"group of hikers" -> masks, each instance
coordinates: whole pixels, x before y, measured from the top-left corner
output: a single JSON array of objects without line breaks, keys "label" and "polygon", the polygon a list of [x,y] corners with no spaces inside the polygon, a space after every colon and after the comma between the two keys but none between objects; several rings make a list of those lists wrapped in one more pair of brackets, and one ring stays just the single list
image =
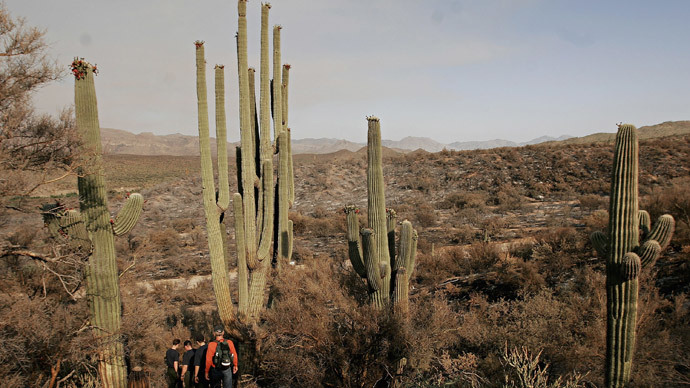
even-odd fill
[{"label": "group of hikers", "polygon": [[179,354],[180,339],[173,340],[171,348],[166,351],[165,360],[167,367],[166,377],[168,384],[168,388],[221,388],[231,388],[233,375],[238,369],[238,357],[233,342],[224,338],[225,332],[223,326],[216,326],[213,331],[214,339],[207,344],[203,335],[199,334],[195,339],[198,348],[193,348],[191,340],[187,340],[183,342],[184,351],[181,363]]}]

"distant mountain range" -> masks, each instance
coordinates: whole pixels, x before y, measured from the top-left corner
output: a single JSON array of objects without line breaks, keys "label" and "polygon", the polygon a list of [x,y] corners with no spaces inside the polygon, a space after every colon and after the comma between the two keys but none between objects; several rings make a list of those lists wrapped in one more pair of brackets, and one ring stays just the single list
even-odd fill
[{"label": "distant mountain range", "polygon": [[[134,134],[125,130],[102,128],[101,135],[105,153],[116,154],[155,155],[198,155],[199,151],[198,137],[178,134],[166,135],[156,135],[150,132]],[[578,138],[565,135],[557,138],[546,136],[542,136],[526,142],[518,143],[512,141],[500,139],[480,141],[455,142],[448,144],[441,143],[427,137],[406,137],[398,141],[382,140],[383,146],[402,152],[408,152],[421,149],[430,152],[438,152],[444,149],[453,150],[463,150],[486,149],[501,147],[514,147],[537,144],[548,142],[562,142],[568,144],[579,144],[597,142],[612,142],[615,137],[615,133],[598,133]],[[307,139],[293,139],[292,146],[294,154],[323,154],[336,152],[340,150],[359,151],[365,144],[330,138]],[[686,134],[690,134],[690,121],[663,122],[652,126],[639,127],[640,139]],[[230,151],[235,147],[237,143],[228,143]],[[215,139],[211,138],[212,150],[215,150]]]}]

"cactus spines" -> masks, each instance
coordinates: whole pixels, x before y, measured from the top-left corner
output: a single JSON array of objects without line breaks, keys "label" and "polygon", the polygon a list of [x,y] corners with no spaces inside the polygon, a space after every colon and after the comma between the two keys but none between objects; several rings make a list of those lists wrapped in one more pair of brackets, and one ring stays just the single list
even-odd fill
[{"label": "cactus spines", "polygon": [[[371,304],[378,308],[401,306],[402,311],[406,311],[408,284],[414,268],[417,235],[409,221],[405,220],[401,223],[399,246],[396,253],[395,245],[396,211],[385,207],[385,200],[382,161],[380,123],[378,117],[368,116],[367,176],[368,226],[358,234],[358,209],[351,204],[343,209],[347,219],[347,232],[349,257],[355,271],[363,278],[367,279]],[[393,306],[389,305],[392,297]]]},{"label": "cactus spines", "polygon": [[[673,229],[673,218],[668,215],[663,215],[650,231],[650,218],[648,212],[639,210],[638,203],[638,158],[639,150],[636,127],[628,124],[619,125],[615,143],[609,214],[609,237],[600,232],[591,234],[592,242],[599,255],[606,258],[607,316],[607,337],[605,380],[607,387],[626,387],[629,383],[634,349],[637,313],[638,279],[641,269],[653,263],[670,239]],[[640,245],[640,229],[642,233],[643,241]]]},{"label": "cactus spines", "polygon": [[75,108],[77,127],[82,138],[85,151],[89,156],[79,171],[78,184],[80,199],[80,212],[69,211],[64,215],[65,221],[61,227],[62,231],[82,241],[88,239],[91,243],[90,255],[86,269],[87,289],[87,299],[89,306],[91,324],[94,328],[99,357],[98,365],[99,375],[104,386],[109,387],[125,387],[127,381],[124,354],[124,348],[120,332],[121,322],[121,308],[118,273],[114,244],[114,235],[127,232],[132,229],[140,213],[143,200],[139,194],[132,195],[115,221],[111,220],[107,207],[107,200],[101,155],[100,130],[94,81],[95,67],[82,59],[75,59],[72,66],[75,77]]}]

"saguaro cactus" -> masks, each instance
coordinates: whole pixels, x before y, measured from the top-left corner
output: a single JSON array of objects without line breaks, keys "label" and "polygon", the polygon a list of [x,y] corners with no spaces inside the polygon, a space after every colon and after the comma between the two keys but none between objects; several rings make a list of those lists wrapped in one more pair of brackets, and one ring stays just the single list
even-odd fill
[{"label": "saguaro cactus", "polygon": [[94,82],[96,67],[81,59],[76,59],[72,64],[72,71],[75,76],[75,106],[77,127],[83,139],[84,164],[79,170],[78,185],[80,201],[80,212],[56,208],[44,213],[44,218],[50,230],[56,235],[66,238],[90,254],[86,268],[87,292],[91,323],[94,329],[98,351],[98,371],[104,387],[125,387],[127,382],[123,345],[120,332],[121,320],[121,307],[118,275],[113,236],[128,233],[134,226],[142,210],[143,198],[138,194],[132,194],[116,218],[111,219],[107,206],[107,200],[101,153],[100,131]]},{"label": "saguaro cactus", "polygon": [[356,272],[367,281],[371,303],[379,309],[384,309],[392,299],[394,311],[406,313],[408,308],[408,284],[413,271],[416,254],[417,234],[408,220],[402,222],[399,246],[396,255],[395,236],[396,212],[385,207],[380,125],[379,118],[368,116],[368,141],[367,150],[368,160],[367,173],[368,203],[368,227],[359,231],[358,210],[353,204],[344,208],[347,218],[347,232],[350,260]]},{"label": "saguaro cactus", "polygon": [[274,128],[276,139],[276,148],[279,156],[278,161],[278,175],[277,186],[275,231],[276,231],[274,252],[276,269],[281,270],[282,264],[291,260],[293,243],[293,229],[292,222],[288,217],[294,198],[294,183],[292,167],[292,161],[290,131],[287,127],[287,98],[289,65],[281,66],[281,33],[282,27],[278,25],[273,27],[273,50],[274,54],[273,61],[273,110]]},{"label": "saguaro cactus", "polygon": [[[251,327],[258,323],[260,311],[265,305],[266,288],[271,262],[271,249],[276,218],[275,213],[281,211],[282,201],[276,205],[274,181],[273,150],[270,131],[271,119],[271,95],[269,67],[269,34],[268,20],[270,4],[263,4],[261,9],[260,92],[258,118],[253,87],[254,83],[254,70],[249,68],[247,54],[247,41],[246,0],[238,0],[238,25],[237,42],[240,115],[240,133],[241,145],[237,150],[237,164],[238,192],[232,196],[237,250],[238,286],[238,310],[236,315],[230,295],[226,263],[228,254],[224,240],[226,236],[223,215],[229,205],[229,186],[227,180],[227,151],[224,147],[226,143],[223,68],[216,66],[216,128],[218,147],[218,189],[216,193],[209,137],[205,71],[204,44],[200,41],[196,42],[197,83],[200,147],[202,163],[203,196],[212,268],[213,285],[221,319],[232,334],[240,338],[246,338]],[[276,132],[276,142],[281,162],[288,148],[280,145],[284,138],[282,118],[273,118]]]},{"label": "saguaro cactus", "polygon": [[[660,217],[654,227],[650,230],[650,217],[646,211],[640,211],[638,207],[638,148],[637,129],[632,125],[627,124],[619,126],[615,144],[609,213],[609,235],[599,232],[593,233],[591,237],[592,242],[600,257],[606,257],[607,318],[607,337],[605,380],[607,387],[626,387],[630,380],[633,353],[635,348],[635,335],[637,315],[638,279],[642,267],[652,265],[670,241],[674,226],[674,220],[669,214]],[[642,244],[640,244],[640,230],[642,235]]]}]

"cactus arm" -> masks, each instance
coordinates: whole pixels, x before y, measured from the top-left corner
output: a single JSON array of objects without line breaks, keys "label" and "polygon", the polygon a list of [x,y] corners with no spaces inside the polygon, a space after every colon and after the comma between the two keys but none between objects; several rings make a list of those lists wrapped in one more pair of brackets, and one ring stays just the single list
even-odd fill
[{"label": "cactus arm", "polygon": [[402,268],[407,268],[411,256],[413,231],[412,224],[408,220],[404,220],[401,226],[398,254],[395,258],[394,262],[393,271],[397,271]]},{"label": "cactus arm", "polygon": [[289,127],[288,126],[288,92],[289,76],[289,72],[291,65],[285,63],[282,67],[282,86],[281,90],[282,116],[282,121],[285,128]]},{"label": "cactus arm", "polygon": [[246,249],[244,235],[244,225],[243,227],[244,218],[242,212],[242,196],[238,193],[233,194],[233,209],[235,225],[235,235],[237,254],[238,286],[238,311],[246,311],[248,304],[248,267],[246,259]]},{"label": "cactus arm", "polygon": [[121,236],[130,232],[136,224],[140,216],[144,202],[142,194],[134,193],[130,195],[125,204],[116,217],[113,224],[113,231],[116,236]]},{"label": "cactus arm", "polygon": [[[261,39],[260,48],[261,52],[260,57],[260,128],[261,134],[260,138],[261,148],[261,160],[271,160],[270,169],[272,175],[272,157],[273,153],[270,138],[271,115],[270,110],[271,96],[269,67],[270,69],[269,48],[269,11],[271,7],[269,3],[263,3],[261,11]],[[267,171],[263,169],[262,175]]]},{"label": "cactus arm", "polygon": [[222,213],[228,208],[230,199],[229,189],[228,174],[227,142],[222,139],[227,139],[226,113],[225,106],[225,89],[224,66],[220,65],[216,65],[215,70],[215,109],[217,149],[218,181],[218,186],[219,192],[217,204]]},{"label": "cactus arm", "polygon": [[599,231],[595,231],[590,235],[590,239],[594,248],[597,252],[598,256],[605,259],[608,251],[608,237],[604,233]]},{"label": "cactus arm", "polygon": [[648,212],[644,210],[640,210],[638,214],[639,226],[640,229],[642,233],[642,237],[644,240],[650,231],[651,227],[651,221],[650,216]]},{"label": "cactus arm", "polygon": [[[208,110],[204,52],[203,42],[196,42],[197,88],[199,140],[200,144],[202,179],[202,192],[206,222],[207,235],[212,273],[212,283],[220,317],[224,324],[229,325],[235,320],[234,309],[230,294],[228,273],[224,247],[220,224],[220,209],[217,204],[212,165],[208,116]],[[220,143],[226,139],[218,139]]]},{"label": "cactus arm", "polygon": [[279,135],[284,130],[282,114],[282,102],[281,59],[281,40],[280,38],[281,26],[277,25],[273,27],[273,72],[272,89],[273,105],[272,109],[274,122],[274,137],[277,141]]},{"label": "cactus arm", "polygon": [[407,267],[406,267],[408,279],[411,279],[415,266],[416,262],[417,248],[418,238],[418,234],[416,230],[413,230],[411,249],[410,256]]},{"label": "cactus arm", "polygon": [[269,257],[272,243],[273,231],[274,225],[273,221],[274,217],[274,206],[273,183],[272,164],[271,160],[267,159],[262,162],[262,168],[265,173],[262,177],[263,191],[263,202],[264,206],[262,223],[263,227],[258,250],[257,252],[258,260],[262,261]]},{"label": "cactus arm", "polygon": [[396,267],[394,262],[396,255],[395,233],[395,229],[397,222],[397,214],[394,209],[386,208],[386,214],[387,236],[388,242],[389,256],[391,260],[391,263],[394,268]]},{"label": "cactus arm", "polygon": [[674,231],[675,225],[675,221],[671,215],[666,214],[659,217],[657,221],[647,237],[647,240],[654,240],[658,242],[661,248],[661,252],[665,250],[670,242]]},{"label": "cactus arm", "polygon": [[293,222],[292,220],[288,220],[288,228],[287,226],[288,232],[288,250],[287,254],[288,254],[287,258],[288,262],[292,260],[293,247],[294,243],[293,242],[294,235],[293,226]]},{"label": "cactus arm", "polygon": [[240,115],[241,163],[242,189],[244,223],[247,257],[247,262],[250,263],[257,259],[256,226],[255,182],[256,178],[253,140],[254,132],[250,125],[250,99],[248,73],[247,40],[246,0],[238,0],[238,31],[237,35],[238,55],[238,64]]},{"label": "cactus arm", "polygon": [[632,280],[638,277],[641,267],[641,262],[640,257],[636,254],[632,252],[629,252],[625,254],[623,259],[621,263],[621,277],[625,280]]},{"label": "cactus arm", "polygon": [[277,245],[278,252],[277,259],[277,268],[287,260],[288,254],[289,239],[288,232],[288,201],[289,189],[288,166],[287,138],[288,136],[287,131],[282,131],[278,137],[279,162],[278,171],[278,207],[277,222],[278,226]]},{"label": "cactus arm", "polygon": [[61,227],[72,242],[72,246],[79,246],[83,248],[89,249],[92,244],[81,215],[79,211],[73,209],[66,211],[61,222]]},{"label": "cactus arm", "polygon": [[347,226],[348,254],[350,260],[355,271],[360,277],[365,278],[367,277],[366,270],[364,263],[362,249],[362,243],[360,235],[358,215],[359,211],[354,205],[349,205],[344,208],[344,213],[346,214]]},{"label": "cactus arm", "polygon": [[[260,122],[258,116],[257,103],[256,96],[255,69],[250,67],[248,70],[248,78],[250,105],[250,127],[253,133],[252,142],[253,153],[255,157],[255,164],[257,177],[261,177],[261,163],[260,140]],[[257,199],[261,200],[260,193]]]},{"label": "cactus arm", "polygon": [[288,194],[288,206],[292,208],[295,198],[293,162],[291,142],[291,131],[288,125],[288,97],[289,71],[292,65],[286,64],[283,65],[282,80],[282,120],[288,135],[287,141],[288,163],[288,175],[289,179]]},{"label": "cactus arm", "polygon": [[654,240],[647,240],[638,248],[638,252],[642,267],[646,267],[654,264],[657,259],[661,253],[662,249],[658,242]]},{"label": "cactus arm", "polygon": [[392,298],[393,310],[396,315],[407,316],[409,309],[409,278],[405,267],[401,267],[396,271],[394,281],[394,292]]},{"label": "cactus arm", "polygon": [[[378,247],[375,241],[375,232],[369,228],[364,228],[361,232],[362,243],[363,247],[363,257],[366,270],[367,279],[369,287],[377,293],[373,294],[381,294],[377,291],[380,291],[383,285],[381,273],[381,268],[377,259],[378,253],[377,251]],[[379,297],[380,302],[383,302],[383,299]]]},{"label": "cactus arm", "polygon": [[289,180],[288,191],[289,192],[288,199],[288,207],[292,208],[295,198],[294,170],[293,167],[293,157],[291,143],[291,129],[286,127],[287,142],[288,164],[288,176]]}]

